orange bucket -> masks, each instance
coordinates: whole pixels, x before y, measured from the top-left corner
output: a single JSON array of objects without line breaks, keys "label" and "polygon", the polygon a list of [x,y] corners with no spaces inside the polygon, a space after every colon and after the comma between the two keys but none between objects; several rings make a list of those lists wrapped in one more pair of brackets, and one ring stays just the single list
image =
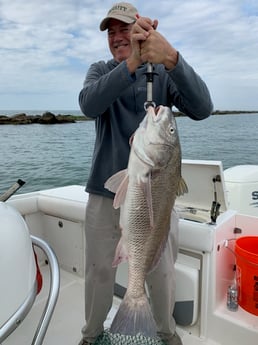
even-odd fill
[{"label": "orange bucket", "polygon": [[250,313],[258,316],[258,237],[254,236],[248,236],[246,237],[241,237],[236,240],[235,249],[236,258],[237,274],[237,278],[239,289],[239,297],[238,302],[241,307]]}]

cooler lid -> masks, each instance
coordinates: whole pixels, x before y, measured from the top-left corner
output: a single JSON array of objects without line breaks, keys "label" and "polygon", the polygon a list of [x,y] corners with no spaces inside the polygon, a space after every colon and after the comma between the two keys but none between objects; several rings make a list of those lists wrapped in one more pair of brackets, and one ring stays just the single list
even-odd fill
[{"label": "cooler lid", "polygon": [[228,205],[225,186],[223,170],[221,161],[197,160],[188,160],[182,159],[182,175],[188,187],[188,193],[184,194],[183,196],[177,197],[175,206],[181,218],[202,222],[216,222],[217,216],[228,209]]}]

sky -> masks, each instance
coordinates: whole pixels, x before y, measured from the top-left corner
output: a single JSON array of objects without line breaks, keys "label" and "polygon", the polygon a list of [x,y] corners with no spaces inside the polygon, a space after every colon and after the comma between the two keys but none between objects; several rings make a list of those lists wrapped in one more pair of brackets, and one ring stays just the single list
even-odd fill
[{"label": "sky", "polygon": [[[107,44],[107,33],[99,31],[99,24],[115,1],[73,0],[0,0],[0,110],[79,110],[78,97],[89,66],[98,60],[108,60],[112,57]],[[158,1],[130,1],[137,7],[139,14],[160,21],[157,30],[176,48],[207,84],[213,100],[215,110],[258,110],[258,0],[160,0]]]}]

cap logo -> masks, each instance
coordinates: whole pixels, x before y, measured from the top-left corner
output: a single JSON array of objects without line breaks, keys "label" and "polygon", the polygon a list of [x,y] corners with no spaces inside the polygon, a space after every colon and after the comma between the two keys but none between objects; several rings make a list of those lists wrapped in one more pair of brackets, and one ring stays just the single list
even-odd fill
[{"label": "cap logo", "polygon": [[109,24],[108,23],[110,19],[115,19],[119,21],[123,22],[127,24],[130,24],[136,21],[136,16],[137,10],[134,6],[129,3],[123,2],[119,3],[113,4],[112,8],[109,10],[107,16],[101,21],[100,26],[100,30],[103,31],[107,29]]},{"label": "cap logo", "polygon": [[117,11],[122,11],[126,12],[127,11],[127,7],[119,5],[117,5],[113,6],[109,11],[108,14],[109,14],[114,11],[119,10]]}]

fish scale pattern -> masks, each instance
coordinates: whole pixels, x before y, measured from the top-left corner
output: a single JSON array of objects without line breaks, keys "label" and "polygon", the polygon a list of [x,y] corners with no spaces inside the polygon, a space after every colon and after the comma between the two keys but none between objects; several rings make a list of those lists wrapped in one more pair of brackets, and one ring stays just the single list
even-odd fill
[{"label": "fish scale pattern", "polygon": [[103,334],[99,337],[98,338],[94,344],[95,345],[165,345],[165,343],[159,338],[152,338],[146,337],[141,334],[134,335],[134,336],[119,334],[114,334],[108,331],[108,330],[103,332]]}]

